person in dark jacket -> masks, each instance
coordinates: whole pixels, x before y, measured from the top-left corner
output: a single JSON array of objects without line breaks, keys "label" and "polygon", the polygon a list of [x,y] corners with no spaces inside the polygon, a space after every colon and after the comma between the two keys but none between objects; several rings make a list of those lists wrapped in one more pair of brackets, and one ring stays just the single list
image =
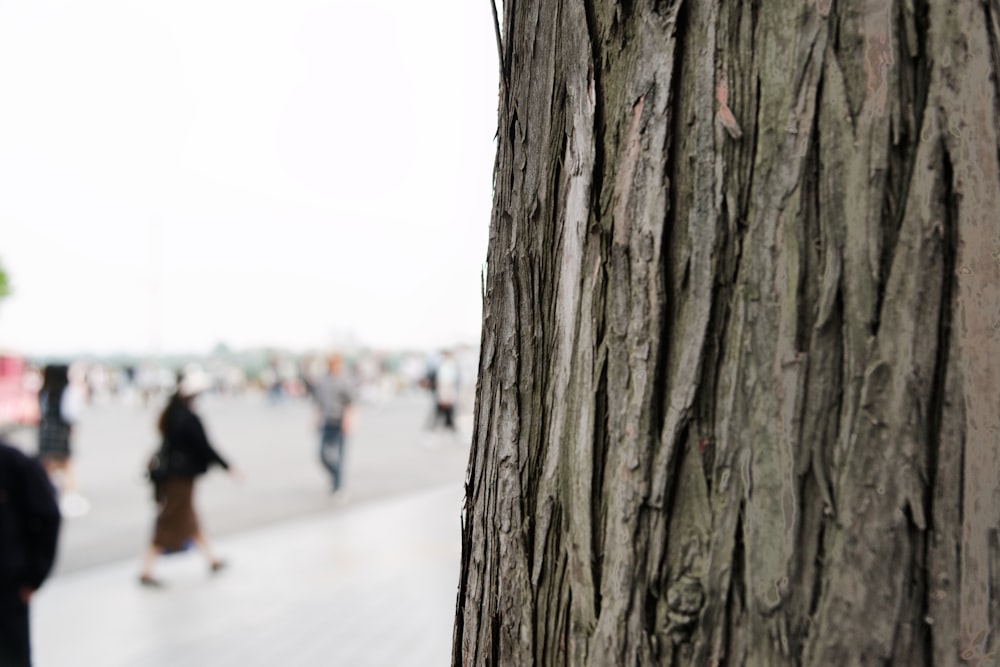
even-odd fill
[{"label": "person in dark jacket", "polygon": [[11,445],[0,441],[0,664],[4,667],[22,667],[31,665],[29,621],[29,602],[33,594],[48,576],[55,560],[61,518],[55,490],[42,466]]},{"label": "person in dark jacket", "polygon": [[90,502],[78,492],[71,445],[76,423],[80,417],[85,400],[85,392],[78,384],[70,381],[69,366],[62,364],[50,364],[45,367],[43,373],[44,381],[39,393],[40,419],[38,426],[38,438],[39,444],[38,457],[59,492],[59,504],[64,517],[75,517],[88,513]]},{"label": "person in dark jacket", "polygon": [[207,472],[212,465],[219,465],[238,478],[242,477],[210,444],[201,420],[192,409],[192,402],[196,396],[210,387],[208,379],[202,372],[188,372],[183,377],[160,417],[158,425],[163,441],[160,454],[165,466],[164,478],[156,482],[157,515],[152,541],[143,559],[140,580],[141,585],[156,587],[163,586],[153,575],[153,565],[160,554],[183,550],[192,542],[198,546],[208,559],[211,572],[219,572],[225,564],[215,556],[201,528],[193,503],[193,493],[196,479]]}]

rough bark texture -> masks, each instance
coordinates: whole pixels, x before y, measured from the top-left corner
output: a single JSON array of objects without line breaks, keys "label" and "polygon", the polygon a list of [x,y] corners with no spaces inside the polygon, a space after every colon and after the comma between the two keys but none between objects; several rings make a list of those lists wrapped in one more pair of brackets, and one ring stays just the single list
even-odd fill
[{"label": "rough bark texture", "polygon": [[567,0],[507,0],[503,6],[499,127],[475,433],[468,475],[454,655],[455,665],[991,665],[1000,646],[1000,165],[997,74],[1000,63],[1000,0]]}]

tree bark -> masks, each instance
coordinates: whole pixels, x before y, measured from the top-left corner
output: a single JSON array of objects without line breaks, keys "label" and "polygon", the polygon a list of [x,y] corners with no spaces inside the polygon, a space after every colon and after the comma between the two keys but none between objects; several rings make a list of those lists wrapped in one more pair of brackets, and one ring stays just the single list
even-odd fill
[{"label": "tree bark", "polygon": [[700,0],[507,0],[503,5],[498,143],[475,431],[468,473],[453,663],[465,665],[989,665],[1000,645],[1000,177],[998,70],[1000,63],[1000,0]]}]

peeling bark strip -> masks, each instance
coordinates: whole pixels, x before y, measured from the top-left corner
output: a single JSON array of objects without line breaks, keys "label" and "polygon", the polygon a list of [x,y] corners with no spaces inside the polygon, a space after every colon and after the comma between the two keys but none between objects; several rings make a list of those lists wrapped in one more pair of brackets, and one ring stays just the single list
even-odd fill
[{"label": "peeling bark strip", "polygon": [[1000,656],[1000,95],[1000,3],[995,0],[780,0],[512,1],[502,3],[501,98],[475,436],[468,470],[454,665],[926,665],[989,664]]}]

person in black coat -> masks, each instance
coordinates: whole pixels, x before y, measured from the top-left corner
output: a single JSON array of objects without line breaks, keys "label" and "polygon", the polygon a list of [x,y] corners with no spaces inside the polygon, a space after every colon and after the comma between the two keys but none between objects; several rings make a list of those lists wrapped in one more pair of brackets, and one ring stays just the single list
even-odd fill
[{"label": "person in black coat", "polygon": [[159,588],[161,582],[153,576],[152,569],[156,559],[161,554],[184,550],[191,542],[200,548],[208,560],[212,573],[221,570],[225,563],[215,556],[201,528],[193,503],[195,481],[213,465],[219,465],[238,478],[242,477],[210,444],[201,420],[191,407],[193,399],[211,385],[206,376],[201,373],[188,373],[183,377],[160,417],[158,427],[164,441],[158,454],[164,471],[154,480],[157,514],[152,541],[143,559],[140,584]]},{"label": "person in black coat", "polygon": [[40,406],[40,419],[38,425],[38,458],[59,492],[59,500],[62,513],[65,518],[80,516],[89,512],[90,502],[78,492],[73,453],[71,447],[75,425],[81,414],[86,398],[82,388],[70,381],[69,368],[66,364],[50,364],[44,367],[43,384],[39,392]]},{"label": "person in black coat", "polygon": [[22,667],[31,665],[29,618],[29,603],[33,594],[48,576],[55,561],[61,517],[55,491],[44,468],[15,447],[0,441],[0,664],[4,667]]}]

